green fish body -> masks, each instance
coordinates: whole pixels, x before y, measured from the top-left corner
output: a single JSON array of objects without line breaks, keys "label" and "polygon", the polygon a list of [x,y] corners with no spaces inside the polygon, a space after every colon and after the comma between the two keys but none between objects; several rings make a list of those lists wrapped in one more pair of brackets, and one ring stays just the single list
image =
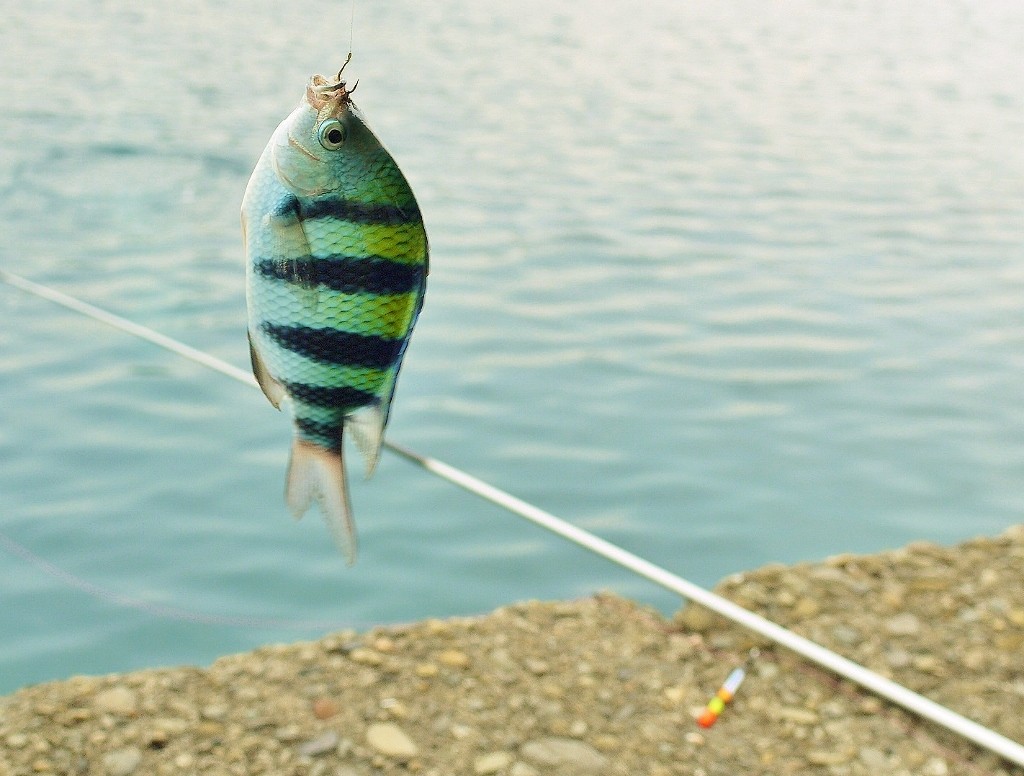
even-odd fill
[{"label": "green fish body", "polygon": [[242,204],[242,224],[247,260],[248,329],[253,369],[261,388],[274,406],[289,403],[296,428],[286,484],[286,501],[297,518],[317,501],[337,543],[353,562],[355,555],[355,537],[342,450],[343,431],[349,429],[366,461],[367,476],[376,466],[401,361],[422,305],[428,268],[428,242],[416,199],[400,169],[364,121],[344,85],[314,75],[299,106],[279,125],[251,175]]}]

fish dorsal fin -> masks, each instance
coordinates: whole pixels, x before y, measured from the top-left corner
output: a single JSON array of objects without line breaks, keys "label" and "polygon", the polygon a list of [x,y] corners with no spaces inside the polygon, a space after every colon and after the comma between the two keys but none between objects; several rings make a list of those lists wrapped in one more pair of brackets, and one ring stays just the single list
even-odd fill
[{"label": "fish dorsal fin", "polygon": [[270,375],[253,343],[252,333],[249,331],[249,345],[251,362],[254,375],[263,392],[274,407],[280,409],[282,401],[286,398],[286,391],[283,385]]}]

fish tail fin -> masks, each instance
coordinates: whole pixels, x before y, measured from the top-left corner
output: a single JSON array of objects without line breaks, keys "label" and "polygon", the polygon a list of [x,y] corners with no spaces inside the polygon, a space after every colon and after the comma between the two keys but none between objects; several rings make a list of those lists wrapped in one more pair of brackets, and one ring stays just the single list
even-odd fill
[{"label": "fish tail fin", "polygon": [[318,504],[338,548],[346,557],[348,565],[354,564],[356,557],[356,538],[354,522],[349,498],[345,468],[341,449],[333,450],[296,438],[293,442],[286,482],[286,502],[296,519],[301,518],[314,501]]}]

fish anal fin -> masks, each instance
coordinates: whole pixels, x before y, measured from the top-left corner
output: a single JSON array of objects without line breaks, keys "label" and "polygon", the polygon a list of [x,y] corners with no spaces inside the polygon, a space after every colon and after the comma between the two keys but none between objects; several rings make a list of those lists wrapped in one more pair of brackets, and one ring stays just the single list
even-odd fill
[{"label": "fish anal fin", "polygon": [[270,375],[255,346],[250,331],[249,340],[250,358],[254,375],[262,391],[274,407],[279,409],[282,402],[286,397],[286,391],[283,385]]},{"label": "fish anal fin", "polygon": [[384,429],[386,422],[385,412],[380,402],[375,402],[358,409],[346,418],[345,428],[349,430],[364,461],[366,479],[372,476],[379,460],[380,452],[383,442]]},{"label": "fish anal fin", "polygon": [[357,547],[354,522],[348,492],[344,461],[340,450],[333,450],[296,438],[293,443],[286,481],[286,502],[296,519],[300,518],[315,501],[319,506],[336,545],[346,557],[349,566],[355,563]]}]

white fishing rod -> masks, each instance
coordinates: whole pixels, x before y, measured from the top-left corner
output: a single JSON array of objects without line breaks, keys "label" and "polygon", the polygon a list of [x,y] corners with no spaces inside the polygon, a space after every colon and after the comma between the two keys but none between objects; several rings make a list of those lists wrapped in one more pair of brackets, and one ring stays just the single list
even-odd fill
[{"label": "white fishing rod", "polygon": [[[1024,746],[834,652],[630,552],[439,460],[421,455],[399,445],[385,441],[386,448],[437,476],[532,522],[663,587],[724,617],[891,701],[923,718],[931,721],[1018,765],[1024,766]],[[0,269],[0,279],[10,285],[138,337],[246,384],[259,387],[250,373],[152,330],[63,293]]]}]

